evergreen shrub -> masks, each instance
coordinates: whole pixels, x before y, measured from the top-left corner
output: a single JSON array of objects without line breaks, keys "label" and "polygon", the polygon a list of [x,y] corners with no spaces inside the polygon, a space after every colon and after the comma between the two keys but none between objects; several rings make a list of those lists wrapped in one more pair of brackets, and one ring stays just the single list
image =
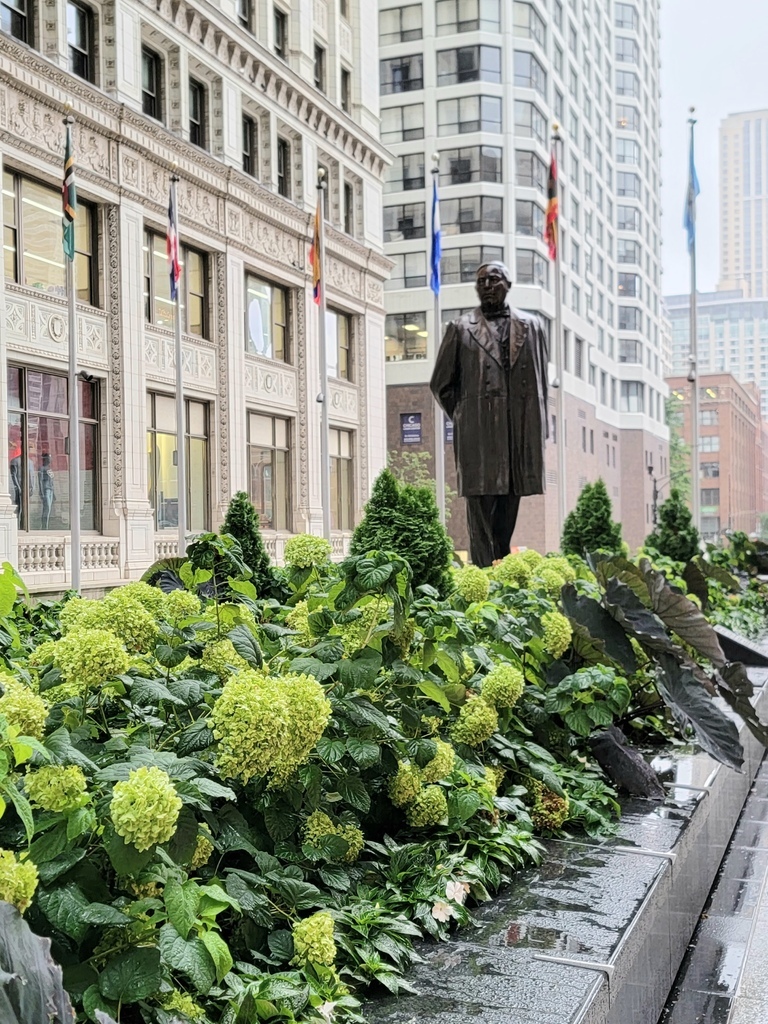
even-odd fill
[{"label": "evergreen shrub", "polygon": [[598,550],[620,553],[622,548],[621,524],[613,521],[611,501],[604,483],[601,478],[594,483],[585,485],[579,496],[576,505],[566,518],[561,543],[562,554],[582,556]]},{"label": "evergreen shrub", "polygon": [[221,533],[231,535],[239,542],[242,552],[243,560],[252,573],[251,581],[260,597],[268,593],[274,584],[274,580],[269,557],[261,535],[256,510],[245,491],[239,491],[231,499],[222,528]]},{"label": "evergreen shrub", "polygon": [[644,546],[676,561],[687,562],[694,558],[699,552],[700,535],[693,522],[691,513],[684,501],[678,489],[673,489],[668,497],[659,508],[659,521],[653,532],[646,538]]}]

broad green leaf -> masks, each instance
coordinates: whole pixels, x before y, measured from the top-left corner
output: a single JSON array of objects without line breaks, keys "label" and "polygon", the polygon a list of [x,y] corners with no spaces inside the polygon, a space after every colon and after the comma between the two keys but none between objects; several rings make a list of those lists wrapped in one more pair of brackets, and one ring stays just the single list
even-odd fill
[{"label": "broad green leaf", "polygon": [[238,654],[252,667],[257,669],[263,667],[263,656],[260,647],[250,629],[245,625],[236,625],[227,635]]},{"label": "broad green leaf", "polygon": [[340,776],[336,781],[336,788],[346,802],[356,809],[365,814],[369,811],[371,803],[370,797],[364,783],[359,777],[352,775]]},{"label": "broad green leaf", "polygon": [[449,810],[450,816],[458,819],[459,823],[463,824],[467,821],[475,814],[482,804],[481,798],[476,791],[468,789],[459,789],[452,792],[449,799]]},{"label": "broad green leaf", "polygon": [[593,724],[586,710],[579,708],[570,711],[566,711],[563,716],[565,722],[571,730],[582,736],[589,736],[593,728]]},{"label": "broad green leaf", "polygon": [[108,1013],[113,1017],[117,1012],[117,1006],[113,1005],[104,998],[99,990],[98,985],[94,984],[86,989],[82,996],[83,1008],[84,1012],[88,1015],[88,1019],[95,1024],[100,1024],[99,1018],[96,1015],[97,1012]]},{"label": "broad green leaf", "polygon": [[341,660],[338,664],[337,675],[343,686],[348,689],[365,689],[370,687],[376,679],[382,663],[381,654],[371,648],[367,648],[355,657]]},{"label": "broad green leaf", "polygon": [[346,752],[346,745],[343,740],[335,739],[330,739],[326,737],[321,737],[316,744],[317,753],[326,764],[335,764],[343,758]]},{"label": "broad green leaf", "polygon": [[337,669],[337,663],[326,663],[315,657],[301,657],[293,659],[290,664],[290,668],[292,672],[302,673],[314,676],[319,682],[323,682],[333,676]]},{"label": "broad green leaf", "polygon": [[90,926],[84,917],[84,913],[89,905],[89,901],[77,885],[71,882],[64,886],[51,889],[38,890],[35,900],[45,916],[56,929],[79,943],[83,940]]},{"label": "broad green leaf", "polygon": [[287,814],[282,810],[275,807],[267,807],[264,812],[264,820],[268,831],[271,837],[275,840],[287,839],[295,830],[297,826],[297,819],[295,815]]},{"label": "broad green leaf", "polygon": [[653,610],[670,630],[719,668],[727,663],[716,633],[699,608],[684,595],[676,592],[669,585],[663,575],[648,567],[646,573]]},{"label": "broad green leaf", "polygon": [[39,866],[57,857],[66,849],[68,844],[66,823],[61,822],[53,828],[36,838],[29,849],[30,857],[35,864]]},{"label": "broad green leaf", "polygon": [[[587,596],[578,594],[574,586],[570,584],[562,588],[561,599],[565,613],[573,623],[580,625],[594,640],[603,645],[605,651],[609,657],[620,664],[628,674],[634,674],[637,670],[636,656],[626,635],[620,624],[595,600]],[[574,640],[584,646],[586,638],[576,629]]]},{"label": "broad green leaf", "polygon": [[11,801],[24,827],[28,845],[31,844],[34,834],[34,820],[31,806],[25,795],[19,791],[14,783],[7,779],[0,782],[0,793]]},{"label": "broad green leaf", "polygon": [[70,814],[67,819],[67,838],[70,843],[86,832],[92,831],[96,825],[96,817],[94,809],[90,806],[86,806],[77,809]]},{"label": "broad green leaf", "polygon": [[164,844],[164,848],[173,861],[177,864],[188,864],[192,857],[196,846],[199,829],[198,823],[192,808],[185,806],[181,809],[174,834],[168,842]]},{"label": "broad green leaf", "polygon": [[[182,644],[176,647],[161,643],[156,646],[155,651],[155,657],[159,664],[165,668],[174,668],[183,662],[189,653],[186,645]],[[133,698],[140,702],[140,697]],[[150,680],[142,680],[145,682],[153,682]]]},{"label": "broad green leaf", "polygon": [[379,744],[372,740],[363,739],[355,736],[350,736],[346,742],[346,746],[349,753],[356,762],[363,767],[369,767],[378,762],[380,758],[380,748]]},{"label": "broad green leaf", "polygon": [[272,932],[268,935],[268,942],[269,948],[274,957],[281,962],[289,962],[292,958],[294,954],[294,945],[291,931],[284,929],[280,929]]},{"label": "broad green leaf", "polygon": [[315,885],[292,878],[283,878],[273,883],[274,890],[296,910],[309,909],[326,906],[327,898]]},{"label": "broad green leaf", "polygon": [[106,927],[125,927],[132,923],[134,919],[126,915],[116,908],[107,904],[97,903],[91,903],[83,912],[83,917],[89,924],[100,925]]},{"label": "broad green leaf", "polygon": [[[150,706],[155,707],[164,701],[177,706],[183,706],[184,702],[176,696],[160,681],[153,679],[137,678],[133,683],[130,690],[131,702],[140,707]],[[182,652],[182,661],[186,656],[186,652]]]},{"label": "broad green leaf", "polygon": [[181,732],[177,742],[176,749],[181,757],[208,748],[214,741],[214,737],[207,718],[201,718]]},{"label": "broad green leaf", "polygon": [[180,936],[172,924],[166,924],[159,931],[159,948],[164,961],[174,970],[181,972],[189,979],[199,993],[206,994],[216,981],[216,969],[212,958],[201,938],[186,940]]},{"label": "broad green leaf", "polygon": [[136,876],[152,859],[154,855],[154,849],[139,852],[133,845],[125,843],[123,839],[110,828],[105,835],[105,847],[115,872],[121,876]]},{"label": "broad green leaf", "polygon": [[175,880],[170,880],[166,885],[164,891],[164,899],[168,918],[182,938],[187,938],[197,919],[200,900],[200,889],[196,882],[190,880],[183,884]]},{"label": "broad green leaf", "polygon": [[421,692],[431,700],[438,704],[446,713],[450,713],[451,708],[448,698],[442,688],[436,683],[430,680],[423,680],[417,684]]},{"label": "broad green leaf", "polygon": [[69,847],[56,857],[38,866],[40,879],[45,885],[49,885],[58,878],[68,872],[85,857],[87,850],[83,847]]},{"label": "broad green leaf", "polygon": [[3,566],[2,572],[0,572],[0,618],[4,618],[11,614],[17,599],[17,590],[16,575],[9,563],[5,562]]},{"label": "broad green leaf", "polygon": [[329,864],[321,867],[318,872],[322,880],[329,888],[344,891],[348,891],[350,884],[350,878],[348,872],[339,865]]},{"label": "broad green leaf", "polygon": [[269,899],[237,872],[228,873],[226,880],[226,892],[237,901],[244,915],[252,918],[259,926],[269,928],[272,922]]},{"label": "broad green leaf", "polygon": [[99,989],[103,996],[120,1004],[130,1004],[146,998],[158,990],[163,980],[160,952],[155,948],[139,947],[120,954],[108,962],[99,976]]},{"label": "broad green leaf", "polygon": [[460,681],[460,672],[458,666],[448,653],[439,647],[435,654],[435,661],[445,675],[449,682],[456,683]]},{"label": "broad green leaf", "polygon": [[210,955],[215,967],[217,981],[221,982],[231,969],[233,965],[233,960],[228,946],[218,933],[214,931],[206,931],[201,936],[202,941]]}]

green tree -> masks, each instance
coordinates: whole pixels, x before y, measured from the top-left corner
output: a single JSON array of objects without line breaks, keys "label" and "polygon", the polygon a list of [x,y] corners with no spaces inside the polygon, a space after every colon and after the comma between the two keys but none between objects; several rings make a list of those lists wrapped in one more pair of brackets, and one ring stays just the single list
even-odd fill
[{"label": "green tree", "polygon": [[655,529],[645,540],[645,547],[654,549],[663,555],[681,562],[688,562],[698,553],[700,540],[698,531],[693,523],[692,516],[679,491],[675,487],[659,509],[659,521]]},{"label": "green tree", "polygon": [[260,597],[268,593],[274,584],[274,579],[268,554],[265,548],[259,527],[258,515],[246,492],[240,490],[231,499],[221,531],[236,538],[241,547],[243,560],[252,573],[251,581],[254,585]]},{"label": "green tree", "polygon": [[604,483],[601,478],[593,484],[587,484],[581,492],[576,505],[566,518],[564,525],[561,546],[563,553],[582,556],[586,553],[602,550],[619,553],[622,545],[621,524],[613,521],[611,501]]},{"label": "green tree", "polygon": [[665,404],[667,424],[670,432],[669,453],[670,483],[678,490],[683,501],[689,503],[691,495],[691,446],[685,442],[683,435],[683,407],[678,398],[670,395]]},{"label": "green tree", "polygon": [[390,469],[385,469],[378,476],[363,516],[353,535],[350,554],[361,555],[372,550],[392,551],[408,561],[413,573],[413,588],[427,584],[445,594],[449,584],[449,573],[453,548],[449,537],[439,520],[439,515],[433,492],[428,488],[408,484],[400,485]]},{"label": "green tree", "polygon": [[[390,450],[388,454],[388,467],[399,482],[417,487],[427,487],[436,495],[436,484],[431,467],[432,456],[429,451]],[[445,493],[446,520],[450,519],[453,502],[458,498],[458,494],[446,481]]]}]

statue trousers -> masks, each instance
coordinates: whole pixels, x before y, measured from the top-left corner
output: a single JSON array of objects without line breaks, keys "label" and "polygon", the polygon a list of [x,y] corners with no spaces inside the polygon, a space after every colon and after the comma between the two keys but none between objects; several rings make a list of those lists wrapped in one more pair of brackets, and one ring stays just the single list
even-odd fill
[{"label": "statue trousers", "polygon": [[512,535],[515,527],[521,498],[517,495],[509,495],[494,495],[470,496],[466,498],[471,561],[478,567],[490,567],[494,561],[502,558],[509,554]]}]

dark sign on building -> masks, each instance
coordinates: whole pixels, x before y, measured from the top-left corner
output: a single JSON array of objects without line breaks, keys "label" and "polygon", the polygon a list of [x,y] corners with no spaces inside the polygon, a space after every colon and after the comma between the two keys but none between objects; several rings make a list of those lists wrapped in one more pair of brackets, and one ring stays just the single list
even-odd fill
[{"label": "dark sign on building", "polygon": [[407,413],[400,416],[401,428],[401,443],[405,445],[422,443],[422,420],[421,413]]},{"label": "dark sign on building", "polygon": [[444,421],[444,439],[446,444],[453,444],[453,421],[446,418]]}]

